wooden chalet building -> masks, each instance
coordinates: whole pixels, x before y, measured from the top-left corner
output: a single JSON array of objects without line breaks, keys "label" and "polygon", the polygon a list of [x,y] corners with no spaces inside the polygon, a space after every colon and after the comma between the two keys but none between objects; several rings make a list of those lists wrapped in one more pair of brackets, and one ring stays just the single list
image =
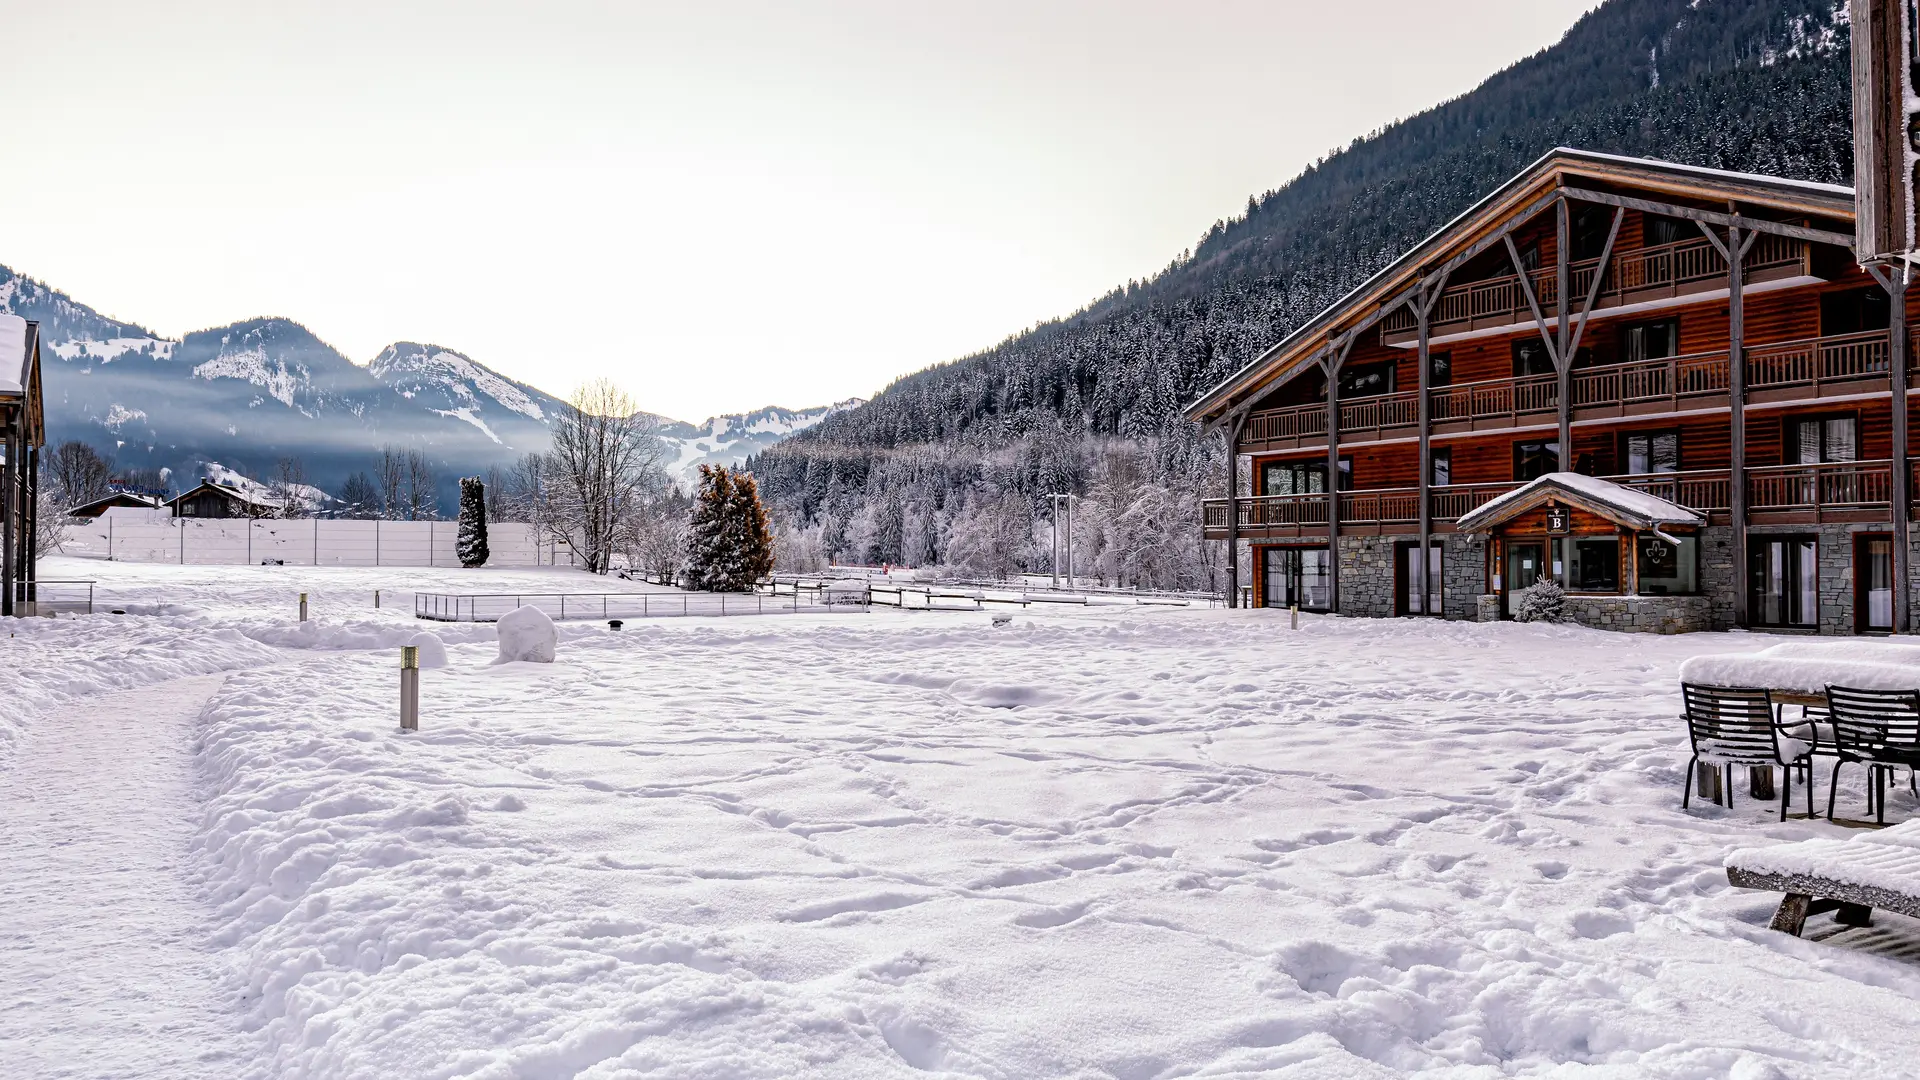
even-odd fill
[{"label": "wooden chalet building", "polygon": [[[1675,630],[1753,626],[1840,634],[1909,631],[1910,485],[1906,419],[1912,357],[1905,279],[1861,267],[1852,256],[1854,192],[1842,187],[1559,149],[1547,155],[1192,405],[1187,415],[1230,436],[1233,490],[1204,505],[1206,536],[1251,546],[1252,603],[1382,616],[1428,614],[1457,619],[1500,618],[1544,575],[1563,583],[1579,621],[1635,629]],[[1581,474],[1528,493],[1525,504],[1478,509],[1549,474]]]},{"label": "wooden chalet building", "polygon": [[251,497],[238,489],[215,482],[203,477],[198,485],[164,503],[172,509],[174,517],[219,518],[252,518],[280,516],[281,508],[277,500],[257,496]]},{"label": "wooden chalet building", "polygon": [[39,453],[46,443],[38,324],[10,314],[0,313],[0,617],[33,612],[37,575],[34,542],[37,521]]}]

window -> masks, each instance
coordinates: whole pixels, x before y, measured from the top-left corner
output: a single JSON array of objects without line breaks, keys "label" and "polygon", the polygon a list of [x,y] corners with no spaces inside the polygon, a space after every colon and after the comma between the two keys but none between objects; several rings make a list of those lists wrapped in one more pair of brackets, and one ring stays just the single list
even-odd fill
[{"label": "window", "polygon": [[1818,624],[1818,611],[1816,541],[1811,537],[1760,537],[1750,538],[1749,570],[1750,582],[1750,618],[1757,626],[1810,627]]},{"label": "window", "polygon": [[1518,442],[1513,445],[1514,460],[1513,477],[1516,482],[1526,482],[1558,470],[1559,466],[1559,445],[1557,441],[1543,442]]},{"label": "window", "polygon": [[1394,365],[1390,363],[1376,363],[1344,367],[1340,373],[1339,392],[1341,399],[1382,395],[1392,392],[1394,388]]},{"label": "window", "polygon": [[1512,344],[1513,372],[1514,377],[1555,374],[1555,368],[1545,343],[1536,334],[1516,339]]},{"label": "window", "polygon": [[1575,592],[1619,592],[1619,538],[1608,537],[1566,537],[1554,539],[1554,560],[1556,574],[1564,574],[1565,588]]},{"label": "window", "polygon": [[1537,243],[1529,243],[1518,248],[1521,268],[1528,272],[1537,271],[1540,266],[1540,250]]},{"label": "window", "polygon": [[1587,205],[1574,210],[1571,222],[1571,241],[1569,255],[1571,259],[1577,261],[1598,259],[1602,254],[1612,226],[1613,210],[1609,207]]},{"label": "window", "polygon": [[1855,557],[1856,605],[1856,621],[1858,630],[1888,632],[1893,631],[1892,540],[1884,536],[1861,536],[1856,539]]},{"label": "window", "polygon": [[[1272,462],[1262,465],[1260,494],[1270,496],[1308,494],[1325,494],[1326,465],[1324,461],[1306,462]],[[1339,463],[1340,475],[1339,489],[1344,491],[1352,489],[1352,458],[1342,458]]]},{"label": "window", "polygon": [[1656,432],[1630,433],[1623,436],[1623,456],[1628,474],[1639,475],[1676,472],[1680,470],[1679,434],[1673,430]]},{"label": "window", "polygon": [[1641,595],[1676,595],[1697,593],[1698,541],[1694,535],[1675,535],[1678,545],[1656,536],[1644,534],[1638,538],[1637,547],[1638,560],[1637,571],[1638,590]]},{"label": "window", "polygon": [[1439,387],[1451,385],[1451,352],[1429,352],[1429,387]]},{"label": "window", "polygon": [[1679,320],[1670,319],[1626,326],[1621,329],[1621,358],[1624,363],[1666,358],[1679,355]]},{"label": "window", "polygon": [[1821,295],[1821,335],[1827,336],[1888,329],[1890,322],[1890,302],[1886,293],[1875,285],[1866,288],[1828,292]]},{"label": "window", "polygon": [[1304,609],[1326,610],[1330,602],[1331,584],[1330,562],[1327,548],[1292,548],[1268,547],[1263,549],[1263,602],[1265,607],[1280,608],[1298,606]]},{"label": "window", "polygon": [[1650,247],[1674,244],[1700,235],[1698,228],[1689,224],[1686,220],[1647,213],[1643,218],[1644,235],[1643,240],[1644,246]]},{"label": "window", "polygon": [[1817,464],[1858,460],[1857,416],[1849,414],[1836,416],[1786,418],[1784,436],[1786,464]]},{"label": "window", "polygon": [[1429,483],[1433,486],[1446,486],[1451,484],[1451,448],[1435,448],[1430,451],[1430,474]]}]

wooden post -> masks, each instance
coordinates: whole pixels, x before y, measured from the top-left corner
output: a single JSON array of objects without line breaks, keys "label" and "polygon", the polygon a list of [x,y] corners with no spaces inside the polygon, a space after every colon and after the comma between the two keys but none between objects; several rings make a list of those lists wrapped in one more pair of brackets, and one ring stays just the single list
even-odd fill
[{"label": "wooden post", "polygon": [[1238,608],[1238,563],[1239,541],[1238,508],[1238,443],[1245,421],[1244,414],[1233,419],[1227,427],[1227,499],[1228,535],[1226,574],[1227,607]]},{"label": "wooden post", "polygon": [[16,500],[17,477],[19,465],[16,430],[24,420],[24,407],[8,410],[4,435],[5,462],[0,467],[0,541],[5,541],[0,553],[0,610],[0,616],[11,616],[15,614],[14,582],[16,574],[14,538],[19,524]]},{"label": "wooden post", "polygon": [[403,646],[401,650],[400,694],[400,728],[405,731],[418,731],[419,686],[419,669],[418,646]]},{"label": "wooden post", "polygon": [[1774,778],[1774,767],[1769,765],[1749,766],[1749,780],[1750,794],[1757,800],[1770,800],[1776,797]]},{"label": "wooden post", "polygon": [[[1424,285],[1416,295],[1418,390],[1418,541],[1414,561],[1417,567],[1417,613],[1428,614],[1430,592],[1428,548],[1431,540],[1430,491],[1432,475],[1432,461],[1430,435],[1430,387],[1431,363],[1430,344],[1431,303]],[[1436,297],[1444,286],[1444,278],[1431,294]]]},{"label": "wooden post", "polygon": [[1327,381],[1327,474],[1325,484],[1328,501],[1327,514],[1329,589],[1328,611],[1336,613],[1340,610],[1340,569],[1339,526],[1340,512],[1339,447],[1340,411],[1338,389],[1339,375],[1349,354],[1356,335],[1351,333],[1342,341],[1331,344],[1331,350],[1323,363]]},{"label": "wooden post", "polygon": [[1696,795],[1701,798],[1708,799],[1717,805],[1723,803],[1720,767],[1701,761],[1696,767]]},{"label": "wooden post", "polygon": [[1733,540],[1734,582],[1734,623],[1741,627],[1749,624],[1747,506],[1745,395],[1747,374],[1744,359],[1744,258],[1760,233],[1742,230],[1735,205],[1734,224],[1729,226],[1725,242],[1702,220],[1695,223],[1727,263],[1729,300],[1728,317],[1729,348],[1730,464],[1729,501]]},{"label": "wooden post", "polygon": [[1911,475],[1909,444],[1908,377],[1910,344],[1906,306],[1908,286],[1907,265],[1889,267],[1890,323],[1889,360],[1890,372],[1892,437],[1891,452],[1891,514],[1893,557],[1892,572],[1894,633],[1910,633]]},{"label": "wooden post", "polygon": [[1570,242],[1570,211],[1567,200],[1563,198],[1556,203],[1556,323],[1554,358],[1557,372],[1559,471],[1572,472],[1574,463],[1571,428],[1572,393],[1571,372],[1573,359],[1569,354],[1569,330],[1571,309],[1569,252]]}]

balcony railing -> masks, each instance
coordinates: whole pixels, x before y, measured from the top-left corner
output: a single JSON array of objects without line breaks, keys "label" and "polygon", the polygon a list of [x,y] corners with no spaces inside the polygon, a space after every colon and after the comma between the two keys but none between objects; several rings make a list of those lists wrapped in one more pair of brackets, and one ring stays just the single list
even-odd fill
[{"label": "balcony railing", "polygon": [[[1726,278],[1726,262],[1704,237],[1616,253],[1594,308],[1644,301],[1647,293],[1677,295],[1690,286],[1707,284]],[[1443,332],[1530,321],[1533,315],[1518,275],[1508,275],[1450,287],[1443,293],[1433,315],[1433,328]],[[1749,277],[1769,271],[1805,265],[1809,246],[1803,241],[1763,234],[1749,253],[1744,267]],[[1534,269],[1528,274],[1543,315],[1557,315],[1559,307],[1556,268]],[[1582,302],[1591,289],[1598,258],[1570,263],[1569,284],[1571,293]],[[1414,313],[1403,306],[1384,317],[1382,331],[1390,336],[1417,330]]]},{"label": "balcony railing", "polygon": [[1608,476],[1603,478],[1701,512],[1724,511],[1730,507],[1730,471],[1725,469],[1715,470],[1692,470],[1680,472]]},{"label": "balcony railing", "polygon": [[1750,511],[1823,511],[1885,508],[1891,504],[1892,472],[1889,461],[1853,462],[1749,468],[1748,473],[1748,499]]},{"label": "balcony railing", "polygon": [[[1728,393],[1730,382],[1727,352],[1715,351],[1638,362],[1582,368],[1572,372],[1573,406],[1576,411],[1658,412],[1661,404],[1676,409]],[[1750,391],[1811,389],[1815,397],[1823,387],[1887,376],[1890,338],[1885,330],[1748,346],[1747,374]],[[1517,426],[1558,412],[1558,381],[1552,374],[1458,383],[1430,389],[1431,422],[1445,430],[1466,426]],[[1341,402],[1342,440],[1364,441],[1394,433],[1410,433],[1418,424],[1418,393],[1404,391]],[[1245,446],[1325,444],[1325,404],[1315,403],[1251,413],[1242,437]],[[1915,369],[1920,371],[1920,343],[1915,344]]]},{"label": "balcony railing", "polygon": [[[1260,496],[1235,500],[1239,513],[1239,529],[1243,534],[1260,531],[1309,529],[1324,530],[1327,524],[1327,496],[1323,494]],[[1342,527],[1360,528],[1418,524],[1419,494],[1417,487],[1344,491],[1340,493]],[[1486,502],[1519,486],[1513,483],[1437,486],[1430,490],[1433,522],[1451,521]],[[1216,499],[1203,502],[1204,527],[1210,532],[1224,533],[1227,528],[1228,499]]]},{"label": "balcony railing", "polygon": [[1802,340],[1761,346],[1750,346],[1747,350],[1747,378],[1749,387],[1755,389],[1804,386],[1818,388],[1825,383],[1886,376],[1889,371],[1889,335],[1885,330]]}]

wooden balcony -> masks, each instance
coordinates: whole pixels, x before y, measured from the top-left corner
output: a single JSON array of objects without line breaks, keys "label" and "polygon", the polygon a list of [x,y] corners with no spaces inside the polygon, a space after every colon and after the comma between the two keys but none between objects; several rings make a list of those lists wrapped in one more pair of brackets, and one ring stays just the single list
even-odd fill
[{"label": "wooden balcony", "polygon": [[[1887,460],[1748,468],[1749,523],[1758,525],[1885,522],[1891,505],[1892,469]],[[1240,537],[1250,539],[1325,537],[1327,522],[1327,497],[1323,494],[1244,498],[1237,500]],[[1731,477],[1728,469],[1604,477],[1708,514],[1710,524],[1728,524]],[[1346,534],[1412,533],[1418,526],[1418,488],[1395,488],[1341,492],[1341,531]],[[1520,485],[1509,482],[1434,487],[1431,518],[1435,533],[1451,532],[1451,523],[1469,511]],[[1228,499],[1205,500],[1203,506],[1205,534],[1208,539],[1226,539]],[[1920,490],[1920,462],[1914,462],[1912,483]]]},{"label": "wooden balcony", "polygon": [[[1572,375],[1573,419],[1628,418],[1728,405],[1730,378],[1726,351],[1577,369]],[[1890,340],[1884,331],[1749,346],[1747,350],[1748,399],[1752,402],[1808,400],[1886,389]],[[1431,429],[1436,436],[1549,424],[1557,418],[1559,387],[1552,374],[1487,380],[1431,389]],[[1261,453],[1326,446],[1325,404],[1310,404],[1251,413],[1242,434],[1240,453]],[[1405,391],[1342,402],[1340,442],[1346,445],[1417,436],[1418,391]],[[1920,342],[1908,355],[1920,359]]]},{"label": "wooden balcony", "polygon": [[1889,461],[1862,461],[1854,462],[1748,468],[1749,520],[1756,524],[1814,524],[1828,522],[1874,522],[1888,520],[1892,489],[1892,469]]},{"label": "wooden balcony", "polygon": [[[1593,310],[1652,304],[1725,288],[1727,263],[1704,236],[1675,243],[1615,253]],[[1435,340],[1533,323],[1533,313],[1517,273],[1449,287],[1439,299],[1429,333]],[[1746,279],[1749,286],[1813,275],[1811,244],[1763,233],[1747,256]],[[1417,339],[1417,323],[1412,312],[1402,307],[1387,315],[1381,323],[1383,343],[1403,346]],[[1556,269],[1549,267],[1528,273],[1543,316],[1555,319],[1559,312]],[[1581,304],[1590,290],[1599,259],[1572,262],[1569,275],[1570,292]]]}]

